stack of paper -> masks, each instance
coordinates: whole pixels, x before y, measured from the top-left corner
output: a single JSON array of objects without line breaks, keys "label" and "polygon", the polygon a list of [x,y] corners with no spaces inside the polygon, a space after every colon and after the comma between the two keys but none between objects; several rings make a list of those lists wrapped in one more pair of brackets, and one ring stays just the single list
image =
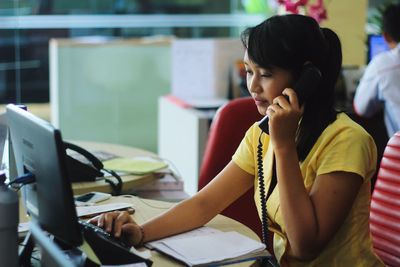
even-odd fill
[{"label": "stack of paper", "polygon": [[247,237],[236,232],[224,232],[208,227],[203,227],[196,230],[182,234],[149,243],[147,246],[169,255],[174,258],[181,261],[190,266],[197,266],[214,264],[219,265],[229,264],[243,261],[254,260],[265,257],[271,257],[264,244]]}]

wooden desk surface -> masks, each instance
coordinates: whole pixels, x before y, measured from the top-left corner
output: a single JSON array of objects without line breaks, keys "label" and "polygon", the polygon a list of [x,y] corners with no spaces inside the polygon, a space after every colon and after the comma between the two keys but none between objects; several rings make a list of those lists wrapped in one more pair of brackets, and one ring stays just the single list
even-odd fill
[{"label": "wooden desk surface", "polygon": [[[122,195],[124,196],[113,197],[107,201],[101,202],[98,204],[115,203],[129,203],[135,208],[135,212],[132,216],[137,223],[141,224],[158,215],[170,208],[176,203],[161,201],[140,198],[132,195]],[[224,231],[235,231],[246,236],[258,241],[260,241],[259,237],[248,227],[234,220],[222,215],[218,215],[208,223],[205,225]],[[151,258],[154,267],[164,267],[183,266],[185,265],[156,251],[151,251]],[[237,266],[241,267],[250,266],[260,266],[256,261],[249,261],[238,264],[232,265],[229,266]],[[20,207],[20,222],[26,222],[30,220],[26,215],[23,208]]]},{"label": "wooden desk surface", "polygon": [[[70,141],[90,151],[102,151],[107,152],[123,157],[148,156],[156,156],[155,154],[144,150],[123,145],[103,143],[83,141]],[[110,185],[103,180],[100,180],[92,182],[76,182],[72,184],[73,194],[78,195],[94,191],[109,193],[112,191]],[[156,176],[152,174],[147,174],[145,175],[127,175],[121,176],[123,183],[122,188],[122,192],[128,192],[132,190],[135,186],[139,186],[144,184],[149,183],[156,179]]]},{"label": "wooden desk surface", "polygon": [[[135,208],[135,212],[132,216],[137,223],[141,224],[158,215],[165,211],[174,205],[175,203],[139,198],[130,195],[114,197],[106,201],[99,203],[130,203]],[[232,219],[222,215],[218,215],[208,223],[205,225],[224,231],[235,231],[246,236],[258,241],[260,241],[259,237],[248,227]],[[159,253],[156,251],[151,251],[153,264],[154,267],[160,266],[164,267],[175,266],[186,266],[175,260],[171,258]],[[258,266],[257,262],[244,262],[239,264],[231,265],[229,266]]]}]

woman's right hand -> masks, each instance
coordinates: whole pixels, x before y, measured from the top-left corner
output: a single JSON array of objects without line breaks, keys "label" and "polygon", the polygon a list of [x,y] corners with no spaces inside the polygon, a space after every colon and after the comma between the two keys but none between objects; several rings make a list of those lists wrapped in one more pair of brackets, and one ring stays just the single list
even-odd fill
[{"label": "woman's right hand", "polygon": [[116,211],[112,212],[104,213],[89,220],[89,222],[100,227],[117,238],[122,238],[131,245],[134,246],[140,245],[144,240],[143,232],[141,228],[132,218],[128,212],[124,211]]}]

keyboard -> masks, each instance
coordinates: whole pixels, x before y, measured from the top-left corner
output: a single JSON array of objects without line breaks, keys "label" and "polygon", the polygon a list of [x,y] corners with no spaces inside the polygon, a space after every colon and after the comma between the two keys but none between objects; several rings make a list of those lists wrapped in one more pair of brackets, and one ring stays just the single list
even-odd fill
[{"label": "keyboard", "polygon": [[131,246],[126,242],[122,239],[118,239],[114,237],[103,229],[97,226],[82,220],[78,220],[84,238],[100,261],[104,265],[122,265],[134,263],[145,263],[147,267],[152,265],[152,261],[148,259],[145,259],[131,251]]},{"label": "keyboard", "polygon": [[104,239],[124,249],[129,250],[130,250],[131,246],[126,242],[122,239],[118,239],[113,236],[102,228],[83,220],[79,220],[79,223],[81,227],[83,232],[87,234],[96,235],[100,238]]}]

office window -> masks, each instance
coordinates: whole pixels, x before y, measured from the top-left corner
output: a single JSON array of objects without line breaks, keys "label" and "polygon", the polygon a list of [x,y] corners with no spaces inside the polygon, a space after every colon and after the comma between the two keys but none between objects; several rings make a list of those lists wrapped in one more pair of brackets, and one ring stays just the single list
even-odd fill
[{"label": "office window", "polygon": [[86,1],[78,0],[0,0],[0,103],[8,103],[49,102],[49,70],[48,43],[51,38],[67,38],[87,36],[100,36],[108,38],[123,38],[162,35],[190,38],[195,37],[223,37],[236,36],[247,25],[253,25],[264,18],[266,14],[246,14],[240,0],[193,0],[189,1],[181,0],[168,1],[160,0],[90,0]]}]

